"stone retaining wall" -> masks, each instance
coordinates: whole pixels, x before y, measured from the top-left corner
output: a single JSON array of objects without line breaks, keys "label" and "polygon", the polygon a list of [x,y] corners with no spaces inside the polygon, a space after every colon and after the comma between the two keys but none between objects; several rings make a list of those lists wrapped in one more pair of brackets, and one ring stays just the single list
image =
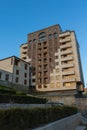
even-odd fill
[{"label": "stone retaining wall", "polygon": [[0,109],[4,109],[17,108],[42,108],[51,107],[53,105],[49,104],[14,104],[8,103],[10,104],[1,103],[0,105]]}]

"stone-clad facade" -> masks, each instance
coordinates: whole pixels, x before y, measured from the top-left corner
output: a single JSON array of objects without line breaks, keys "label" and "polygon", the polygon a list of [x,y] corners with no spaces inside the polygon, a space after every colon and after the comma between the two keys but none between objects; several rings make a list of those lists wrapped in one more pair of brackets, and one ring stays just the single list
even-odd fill
[{"label": "stone-clad facade", "polygon": [[60,26],[59,25],[55,25],[50,27],[28,34],[28,39],[27,43],[21,45],[20,48],[20,58],[30,63],[32,68],[31,72],[32,74],[32,81],[31,86],[35,88],[36,90],[41,91],[57,91],[70,90],[74,90],[78,89],[79,91],[83,91],[84,82],[83,77],[81,63],[79,51],[79,45],[74,31],[66,31],[64,32],[62,31]]}]

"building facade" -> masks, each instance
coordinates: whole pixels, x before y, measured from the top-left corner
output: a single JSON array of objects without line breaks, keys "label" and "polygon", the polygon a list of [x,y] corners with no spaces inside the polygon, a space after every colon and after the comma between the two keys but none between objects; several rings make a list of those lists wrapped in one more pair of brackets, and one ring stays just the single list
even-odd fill
[{"label": "building facade", "polygon": [[[14,87],[14,85],[19,87],[20,89],[24,87],[26,90],[29,89],[29,70],[30,66],[29,63],[26,62],[18,58],[18,57],[13,56],[11,57],[10,57],[0,60],[0,84],[1,82],[3,86],[4,85],[9,86],[11,82],[12,87],[13,85]],[[7,85],[6,83],[7,81]]]},{"label": "building facade", "polygon": [[79,46],[77,41],[76,36],[74,31],[66,31],[64,32],[62,31],[60,26],[59,25],[55,25],[50,27],[28,34],[28,39],[27,43],[21,45],[20,48],[20,58],[25,61],[30,63],[31,65],[31,73],[32,79],[31,86],[34,87],[35,87],[35,89],[39,91],[43,91],[68,90],[74,90],[79,89],[77,90],[83,91],[84,82],[83,77],[81,63],[79,51]]}]

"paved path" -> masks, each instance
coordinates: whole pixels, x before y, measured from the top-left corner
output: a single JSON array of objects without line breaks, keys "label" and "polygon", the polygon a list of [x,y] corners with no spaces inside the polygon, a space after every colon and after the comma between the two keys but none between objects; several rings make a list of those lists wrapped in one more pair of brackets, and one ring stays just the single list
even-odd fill
[{"label": "paved path", "polygon": [[86,127],[84,126],[79,126],[74,130],[85,130]]}]

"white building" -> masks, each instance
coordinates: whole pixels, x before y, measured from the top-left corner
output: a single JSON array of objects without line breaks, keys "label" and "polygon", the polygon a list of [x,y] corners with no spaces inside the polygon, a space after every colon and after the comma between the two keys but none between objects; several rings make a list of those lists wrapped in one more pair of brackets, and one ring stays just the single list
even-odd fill
[{"label": "white building", "polygon": [[29,70],[30,66],[29,63],[26,62],[20,59],[15,56],[11,56],[13,57],[10,57],[0,60],[0,83],[1,81],[0,85],[2,82],[2,85],[9,86],[9,85],[13,87],[19,88],[21,91],[21,89],[28,90],[29,88]]}]

